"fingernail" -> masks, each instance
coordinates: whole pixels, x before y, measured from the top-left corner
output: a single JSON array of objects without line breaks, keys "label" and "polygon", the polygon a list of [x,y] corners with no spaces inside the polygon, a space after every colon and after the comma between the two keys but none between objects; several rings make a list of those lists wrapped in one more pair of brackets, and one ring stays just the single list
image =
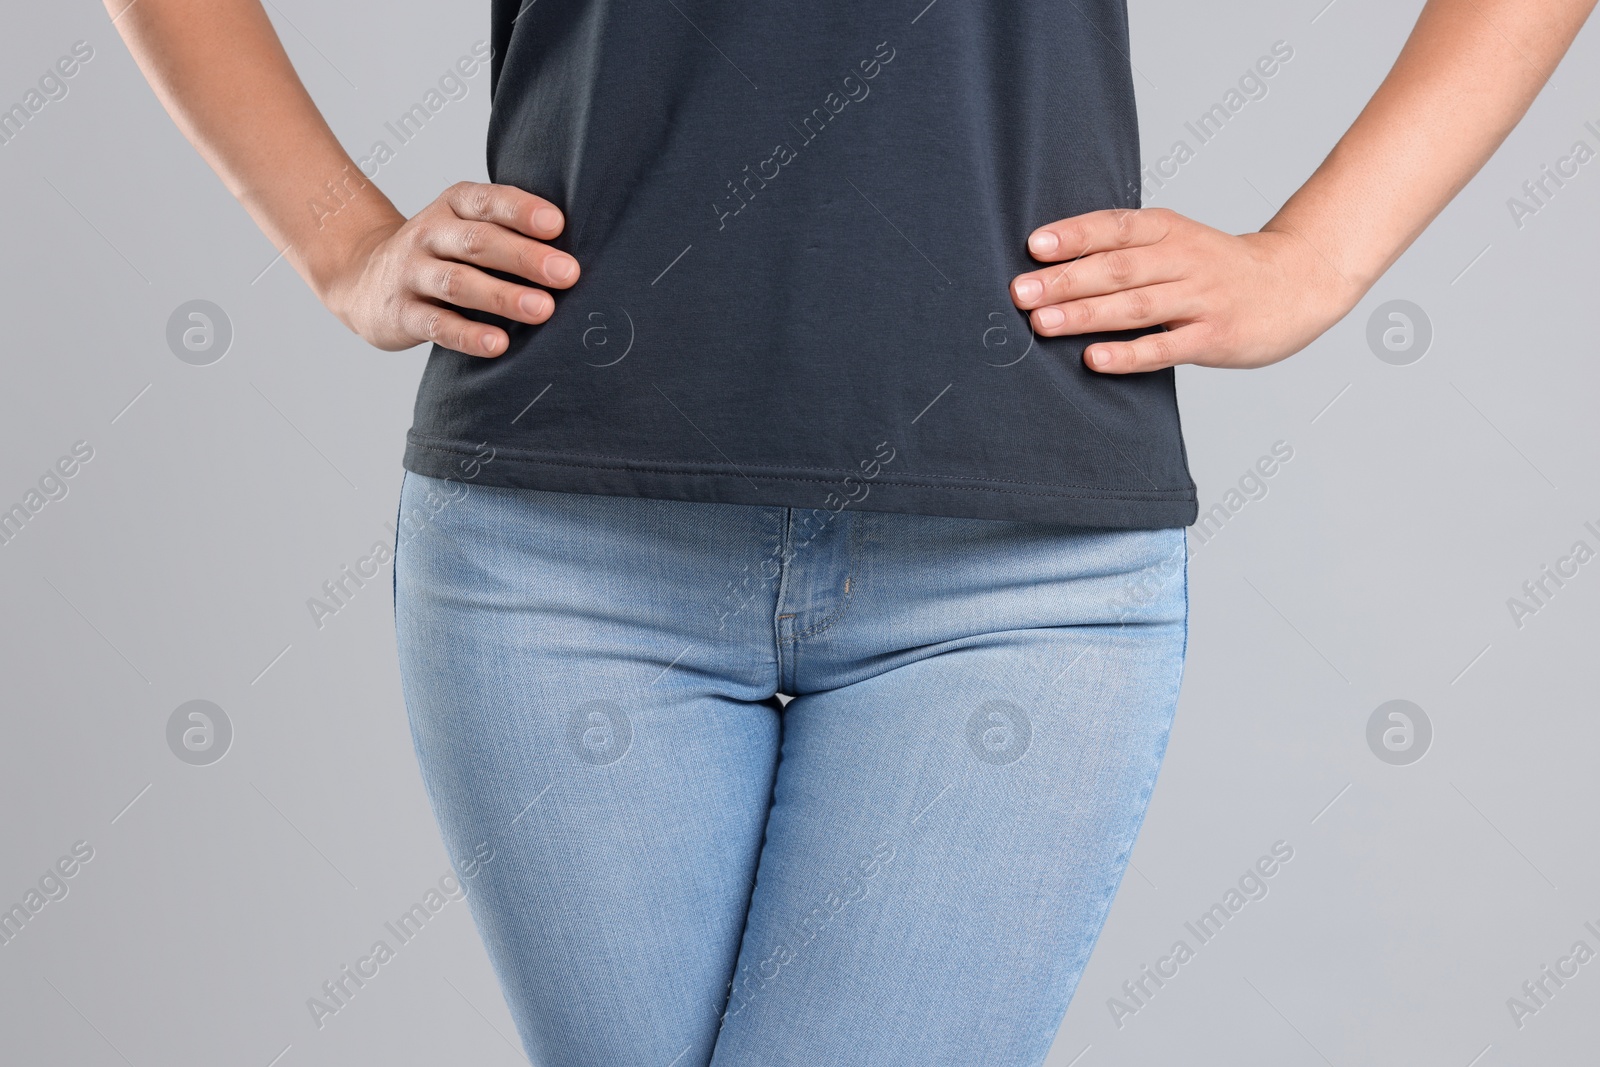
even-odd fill
[{"label": "fingernail", "polygon": [[545,273],[555,281],[565,281],[573,275],[576,264],[571,258],[563,254],[553,254],[545,259]]},{"label": "fingernail", "polygon": [[1030,250],[1036,253],[1045,254],[1052,252],[1059,246],[1059,238],[1050,230],[1040,230],[1034,232],[1030,237],[1028,242]]},{"label": "fingernail", "polygon": [[1057,327],[1065,321],[1065,317],[1062,311],[1055,307],[1047,307],[1038,310],[1034,313],[1039,326],[1048,329]]},{"label": "fingernail", "polygon": [[1030,303],[1038,299],[1043,294],[1043,286],[1038,280],[1029,278],[1018,281],[1015,285],[1015,293],[1018,299],[1026,303]]},{"label": "fingernail", "polygon": [[546,310],[547,306],[546,302],[548,298],[536,293],[525,293],[520,298],[519,305],[523,313],[531,317],[542,315]]},{"label": "fingernail", "polygon": [[1099,349],[1094,349],[1090,351],[1090,359],[1092,364],[1097,367],[1103,367],[1109,363],[1111,358],[1110,353],[1105,350]]},{"label": "fingernail", "polygon": [[533,219],[536,228],[542,231],[556,231],[561,228],[563,219],[561,213],[553,207],[545,206],[537,209],[534,214]]}]

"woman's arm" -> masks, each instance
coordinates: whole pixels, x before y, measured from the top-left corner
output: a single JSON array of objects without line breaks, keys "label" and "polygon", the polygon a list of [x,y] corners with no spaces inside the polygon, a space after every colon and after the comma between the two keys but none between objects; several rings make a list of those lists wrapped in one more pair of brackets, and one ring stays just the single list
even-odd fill
[{"label": "woman's arm", "polygon": [[1084,352],[1088,367],[1110,373],[1146,371],[1182,363],[1241,368],[1275,363],[1300,350],[1344,316],[1483,165],[1526,111],[1590,13],[1597,0],[1428,0],[1401,54],[1377,92],[1319,168],[1259,233],[1233,237],[1165,209],[1093,212],[1046,225],[1029,236],[1029,251],[1040,261],[1062,264],[1016,277],[1011,294],[1042,335],[1079,334],[1165,324],[1169,329],[1126,342],[1095,343]]},{"label": "woman's arm", "polygon": [[408,221],[365,176],[342,148],[298,78],[259,0],[105,0],[106,7],[143,72],[177,125],[322,301],[351,328],[380,349],[397,350],[435,339],[458,351],[489,356],[505,351],[508,340],[503,329],[469,320],[446,306],[470,307],[531,324],[546,320],[555,306],[549,292],[500,280],[477,267],[499,269],[553,288],[568,288],[579,276],[575,259],[533,238],[553,239],[565,221],[557,207],[518,188],[461,182]]}]

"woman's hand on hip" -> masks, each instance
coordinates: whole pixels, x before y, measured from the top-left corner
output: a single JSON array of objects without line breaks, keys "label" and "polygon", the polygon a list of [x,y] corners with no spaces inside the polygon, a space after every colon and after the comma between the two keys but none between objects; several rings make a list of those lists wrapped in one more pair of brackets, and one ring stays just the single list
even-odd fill
[{"label": "woman's hand on hip", "polygon": [[1127,341],[1098,341],[1085,348],[1085,366],[1106,373],[1142,372],[1182,364],[1235,368],[1263,367],[1296,353],[1339,320],[1359,299],[1363,289],[1347,280],[1305,240],[1287,231],[1270,230],[1238,236],[1213,229],[1166,208],[1099,210],[1049,224],[1032,232],[1027,243],[1033,258],[1054,265],[1017,276],[1009,287],[1015,305],[1030,312],[1031,327],[1044,337],[1109,332],[1163,325],[1168,329]]},{"label": "woman's hand on hip", "polygon": [[323,301],[353,330],[380,350],[397,351],[428,341],[475,356],[492,357],[504,353],[510,340],[503,329],[467,318],[457,308],[473,309],[533,325],[548,320],[554,308],[553,295],[541,288],[501,280],[486,271],[499,270],[551,289],[566,289],[577,281],[580,267],[573,257],[544,243],[563,232],[563,213],[547,201],[516,187],[461,181],[412,218],[378,227],[357,244],[348,271],[329,285]]}]

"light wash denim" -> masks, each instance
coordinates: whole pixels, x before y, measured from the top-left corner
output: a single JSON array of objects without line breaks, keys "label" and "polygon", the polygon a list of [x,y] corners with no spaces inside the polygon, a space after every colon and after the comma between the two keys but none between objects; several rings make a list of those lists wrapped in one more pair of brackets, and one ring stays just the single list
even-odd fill
[{"label": "light wash denim", "polygon": [[1187,549],[1184,529],[1122,530],[865,511],[749,506],[487,487],[406,474],[395,564],[396,626],[405,697],[424,782],[528,1056],[536,1067],[1025,1067],[1043,1062],[1119,886],[1164,755],[1180,687],[1187,636]]}]

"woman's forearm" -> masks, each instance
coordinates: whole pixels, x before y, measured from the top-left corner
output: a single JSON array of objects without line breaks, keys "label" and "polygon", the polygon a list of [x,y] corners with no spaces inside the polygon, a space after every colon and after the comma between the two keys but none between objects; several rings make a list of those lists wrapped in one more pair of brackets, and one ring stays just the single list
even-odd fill
[{"label": "woman's forearm", "polygon": [[[106,6],[150,84],[179,127],[318,296],[347,326],[377,348],[394,351],[433,341],[476,356],[495,357],[508,350],[507,330],[462,313],[477,310],[529,325],[545,322],[554,310],[552,291],[571,287],[581,274],[575,258],[547,243],[562,234],[566,218],[555,204],[519,187],[457,182],[409,220],[367,179],[337,141],[297,76],[258,0],[106,0]],[[506,273],[534,284],[505,279]]]},{"label": "woman's forearm", "polygon": [[1429,0],[1389,75],[1329,156],[1262,230],[1289,233],[1304,239],[1347,284],[1346,302],[1353,306],[1482,166],[1525,113],[1595,5],[1595,0]]},{"label": "woman's forearm", "polygon": [[258,0],[107,0],[106,6],[141,70],[176,123],[277,248],[287,249],[286,257],[317,294],[325,299],[364,242],[404,220],[399,211],[360,171],[338,142],[296,74]]},{"label": "woman's forearm", "polygon": [[1038,333],[1053,336],[1165,327],[1126,341],[1097,341],[1084,347],[1085,366],[1108,374],[1140,373],[1183,364],[1241,368],[1267,366],[1302,350],[1344,316],[1478,170],[1521,118],[1593,9],[1597,0],[1428,0],[1403,50],[1381,87],[1315,173],[1259,232],[1234,236],[1164,208],[1093,211],[1042,226],[1028,237],[1030,254],[1048,266],[1013,278],[1010,295]]}]

